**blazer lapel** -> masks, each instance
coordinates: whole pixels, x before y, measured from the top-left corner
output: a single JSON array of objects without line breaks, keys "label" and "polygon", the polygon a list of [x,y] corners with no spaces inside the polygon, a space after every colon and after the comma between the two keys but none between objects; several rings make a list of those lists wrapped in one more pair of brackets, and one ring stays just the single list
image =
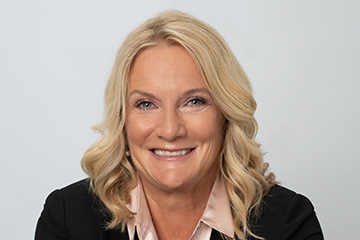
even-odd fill
[{"label": "blazer lapel", "polygon": [[222,240],[222,239],[219,232],[214,229],[212,229],[211,236],[210,235],[210,240]]},{"label": "blazer lapel", "polygon": [[101,228],[99,238],[99,240],[129,240],[129,236],[127,230],[127,229],[123,232],[119,231],[121,230],[115,229],[106,230],[103,228]]},{"label": "blazer lapel", "polygon": [[[127,227],[124,232],[122,232],[118,229],[113,229],[107,230],[103,227],[100,227],[99,232],[99,240],[129,240],[129,236],[128,234]],[[210,240],[222,240],[220,233],[214,229],[212,229]],[[136,230],[135,233],[134,240],[139,240]]]}]

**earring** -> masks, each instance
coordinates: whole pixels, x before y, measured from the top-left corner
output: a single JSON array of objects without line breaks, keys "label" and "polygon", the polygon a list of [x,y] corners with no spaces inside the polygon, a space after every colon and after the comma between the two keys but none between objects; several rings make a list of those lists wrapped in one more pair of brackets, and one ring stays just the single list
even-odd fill
[{"label": "earring", "polygon": [[126,157],[130,157],[130,152],[131,151],[127,150],[125,152]]}]

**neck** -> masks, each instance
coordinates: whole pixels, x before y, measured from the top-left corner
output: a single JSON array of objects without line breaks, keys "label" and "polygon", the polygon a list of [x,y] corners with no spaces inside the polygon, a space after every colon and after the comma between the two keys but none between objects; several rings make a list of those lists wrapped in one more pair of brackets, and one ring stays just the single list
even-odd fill
[{"label": "neck", "polygon": [[158,235],[159,239],[177,239],[173,236],[179,236],[179,239],[189,239],[192,233],[196,227],[205,209],[214,183],[217,177],[213,177],[212,181],[204,180],[202,184],[200,183],[195,186],[179,189],[172,191],[162,191],[147,185],[143,185],[144,190],[147,201],[154,226]]}]

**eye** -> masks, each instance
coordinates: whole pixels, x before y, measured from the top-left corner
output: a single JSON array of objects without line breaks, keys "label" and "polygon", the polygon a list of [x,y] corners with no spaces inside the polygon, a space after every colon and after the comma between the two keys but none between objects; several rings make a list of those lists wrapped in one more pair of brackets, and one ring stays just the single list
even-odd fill
[{"label": "eye", "polygon": [[150,110],[154,108],[155,108],[155,106],[151,101],[141,100],[137,102],[136,101],[135,107],[145,111]]},{"label": "eye", "polygon": [[198,107],[199,106],[205,105],[208,102],[204,99],[200,98],[196,97],[197,98],[193,98],[189,100],[187,104],[190,105]]}]

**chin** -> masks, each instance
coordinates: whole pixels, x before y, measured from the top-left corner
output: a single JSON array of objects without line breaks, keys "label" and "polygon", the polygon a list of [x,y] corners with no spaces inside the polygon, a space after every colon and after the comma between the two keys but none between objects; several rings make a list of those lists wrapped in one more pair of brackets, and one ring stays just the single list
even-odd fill
[{"label": "chin", "polygon": [[163,190],[170,191],[177,190],[181,190],[182,188],[186,188],[186,186],[188,186],[190,182],[190,180],[185,178],[183,174],[179,175],[181,176],[173,176],[175,175],[166,176],[157,179],[157,182]]}]

